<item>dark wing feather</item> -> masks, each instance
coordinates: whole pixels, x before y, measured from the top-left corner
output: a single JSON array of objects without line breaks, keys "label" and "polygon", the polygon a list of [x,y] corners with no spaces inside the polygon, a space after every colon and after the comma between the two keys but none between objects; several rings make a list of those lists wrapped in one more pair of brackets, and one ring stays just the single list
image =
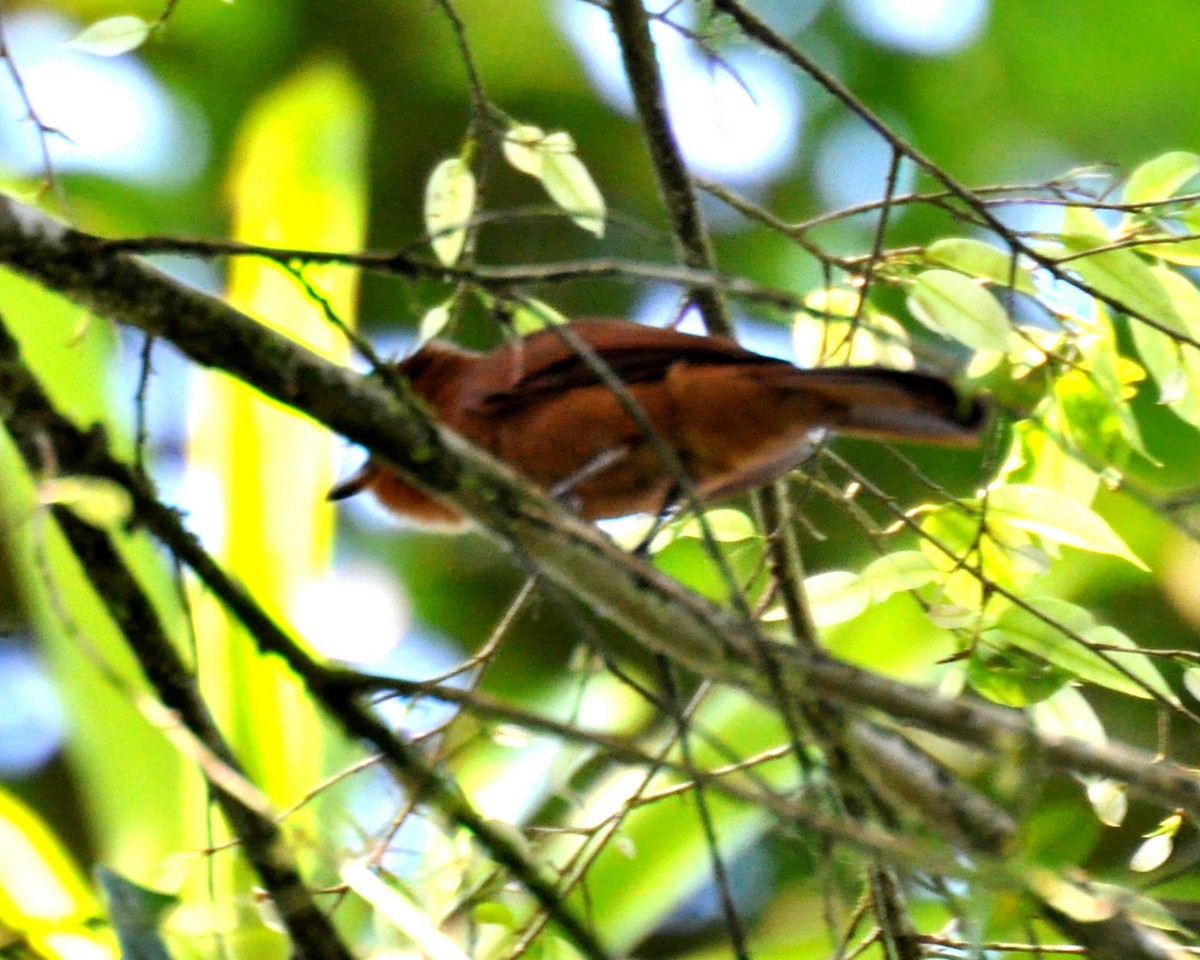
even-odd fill
[{"label": "dark wing feather", "polygon": [[988,405],[981,398],[963,398],[946,380],[926,374],[875,367],[832,367],[806,370],[795,368],[776,374],[776,383],[791,383],[816,401],[819,397],[832,410],[840,410],[828,425],[844,432],[877,437],[924,437],[928,442],[973,443],[989,413]]},{"label": "dark wing feather", "polygon": [[[463,393],[464,406],[490,410],[512,409],[570,389],[598,385],[603,383],[586,360],[580,357],[563,336],[550,328],[502,346],[477,365]],[[573,333],[586,340],[612,372],[627,385],[661,380],[672,365],[679,362],[716,365],[743,364],[777,365],[784,362],[748,351],[726,338],[694,336],[669,329],[637,326],[622,320],[577,320],[570,325]]]}]

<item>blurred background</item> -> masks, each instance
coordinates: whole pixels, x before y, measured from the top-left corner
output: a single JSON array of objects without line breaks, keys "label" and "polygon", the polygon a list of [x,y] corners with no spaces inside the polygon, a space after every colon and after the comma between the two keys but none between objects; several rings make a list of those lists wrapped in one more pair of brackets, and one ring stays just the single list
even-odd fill
[{"label": "blurred background", "polygon": [[[297,0],[185,0],[150,42],[123,57],[96,57],[67,45],[90,22],[128,12],[153,21],[161,7],[142,0],[8,1],[3,8],[4,41],[40,123],[62,133],[48,141],[57,183],[41,202],[85,229],[112,236],[159,234],[280,242],[279,215],[254,210],[255,175],[285,177],[261,157],[293,147],[286,134],[314,115],[327,118],[312,167],[322,198],[305,192],[303,170],[284,200],[302,225],[295,246],[421,250],[423,184],[437,162],[460,151],[471,108],[464,70],[447,19],[431,3],[383,0],[336,4]],[[758,0],[746,3],[840,79],[900,134],[966,185],[1037,183],[1084,165],[1124,168],[1170,149],[1200,149],[1200,58],[1195,57],[1195,5],[1181,0],[1142,5],[1119,0],[1084,0],[1052,5],[1032,0]],[[581,0],[455,0],[487,97],[516,121],[571,133],[613,216],[601,240],[554,214],[538,183],[504,166],[493,143],[483,148],[485,209],[515,213],[481,229],[476,257],[488,265],[605,256],[670,262],[673,252],[605,12]],[[322,439],[312,486],[293,483],[297,462],[275,463],[263,497],[298,506],[323,539],[274,605],[314,647],[327,655],[410,677],[430,676],[457,663],[486,640],[524,579],[508,557],[479,536],[442,537],[401,529],[369,503],[354,501],[336,511],[319,503],[320,486],[356,468],[359,453]],[[729,30],[717,31],[708,52],[670,29],[656,32],[675,128],[693,169],[735,188],[789,220],[879,199],[891,154],[883,142],[812,83]],[[27,581],[29,516],[9,502],[0,555],[0,780],[43,815],[83,863],[119,848],[87,796],[95,770],[63,756],[64,744],[95,717],[70,677],[76,655],[35,641],[43,628]],[[165,346],[156,347],[146,406],[147,456],[164,492],[214,550],[237,551],[229,485],[252,468],[221,459],[243,411]],[[1069,592],[1113,622],[1164,647],[1193,647],[1195,550],[1132,502],[1109,503],[1110,522],[1163,574],[1149,579],[1109,559],[1089,557],[1073,566]],[[134,430],[142,341],[96,323],[80,348],[61,349],[79,318],[60,310],[55,344],[22,343],[65,404],[113,423],[127,446]],[[334,301],[383,354],[404,354],[422,314],[449,294],[439,285],[340,272]],[[720,264],[729,271],[802,294],[822,284],[819,268],[801,249],[706,199]],[[485,686],[512,697],[533,697],[564,670],[572,653],[569,618],[553,605],[534,603],[492,664]],[[535,291],[566,315],[621,315],[662,324],[675,314],[678,290],[594,281]],[[12,78],[0,75],[0,175],[7,190],[29,197],[44,171],[42,147]],[[815,504],[813,521],[828,537],[808,545],[810,570],[855,566],[868,547],[844,520]],[[1195,449],[1176,448],[1150,401],[1138,409],[1151,447],[1167,466],[1141,468],[1163,489],[1192,482]],[[214,294],[245,287],[251,304],[267,280],[227,275],[219,261],[165,257],[154,262],[177,277]],[[741,305],[737,316],[753,347],[787,356],[791,348],[787,316]],[[915,207],[894,211],[889,245],[919,244],[954,229],[942,214]],[[869,251],[873,217],[840,220],[819,235],[827,250]],[[0,289],[4,316],[54,314],[37,292],[8,277]],[[968,492],[980,481],[977,455],[940,455],[939,478]],[[478,346],[497,338],[479,310],[455,334]],[[1142,717],[1121,715],[1112,732],[1141,737]],[[801,869],[784,856],[750,865],[767,872]],[[900,192],[930,185],[905,164]],[[1011,211],[1027,229],[1039,226],[1040,210]],[[277,540],[264,556],[269,564],[292,549]],[[108,763],[135,748],[109,742]],[[920,495],[911,479],[900,482],[900,497]],[[870,469],[870,449],[846,445]],[[914,652],[892,651],[902,673]],[[403,714],[417,728],[438,718]]]}]

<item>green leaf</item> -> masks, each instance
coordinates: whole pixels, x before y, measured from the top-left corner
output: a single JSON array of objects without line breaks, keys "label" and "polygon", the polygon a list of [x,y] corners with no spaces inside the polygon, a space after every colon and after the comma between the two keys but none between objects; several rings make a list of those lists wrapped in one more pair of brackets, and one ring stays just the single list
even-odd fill
[{"label": "green leaf", "polygon": [[699,526],[684,520],[684,535],[665,533],[652,544],[655,566],[664,573],[697,592],[718,602],[728,602],[730,585],[724,567],[744,585],[748,594],[755,595],[765,582],[765,572],[762,564],[766,545],[761,536],[752,532],[744,521],[731,518],[728,524],[717,518],[717,535],[724,540],[721,560],[714,558],[705,542],[699,538]]},{"label": "green leaf", "polygon": [[926,251],[926,259],[938,263],[970,276],[984,279],[1005,287],[1010,287],[1035,297],[1039,293],[1032,274],[1027,268],[1015,264],[1015,257],[989,244],[969,238],[948,238],[934,242]]},{"label": "green leaf", "polygon": [[1070,737],[1101,747],[1107,745],[1107,737],[1099,717],[1091,706],[1078,690],[1065,685],[1048,698],[1034,705],[1032,709],[1032,719],[1037,729],[1042,733],[1057,737]]},{"label": "green leaf", "polygon": [[502,147],[503,154],[508,163],[517,170],[530,176],[540,179],[542,168],[542,146],[547,135],[540,127],[529,125],[517,125],[510,128],[504,136]]},{"label": "green leaf", "polygon": [[[1020,421],[1014,425],[1010,449],[999,475],[1008,484],[1020,484],[1069,492],[1076,499],[1089,504],[1093,500],[1101,482],[1100,478],[1078,453],[1062,440],[1061,412],[1057,407],[1051,406],[1042,422]],[[1116,418],[1106,407],[1104,411],[1111,421]]]},{"label": "green leaf", "polygon": [[989,596],[978,572],[967,567],[977,567],[991,584],[1016,591],[1033,576],[1044,572],[1044,558],[1031,556],[1029,550],[1034,537],[1015,527],[983,523],[976,504],[950,504],[930,511],[921,521],[922,540],[919,547],[943,573],[942,589],[949,603],[979,612]]},{"label": "green leaf", "polygon": [[[738,542],[756,538],[760,536],[751,518],[742,511],[731,508],[721,508],[705,511],[704,522],[717,542]],[[692,517],[679,526],[676,536],[680,538],[693,538],[700,539],[704,536],[700,518]]]},{"label": "green leaf", "polygon": [[1105,656],[1121,666],[1146,687],[1170,703],[1178,706],[1182,703],[1164,679],[1150,657],[1141,653],[1139,647],[1128,635],[1108,624],[1098,624],[1084,631],[1084,638],[1090,643],[1105,647],[1117,647],[1131,652],[1105,651]]},{"label": "green leaf", "polygon": [[966,679],[972,689],[990,700],[1010,707],[1024,707],[1037,703],[1054,694],[1073,678],[1070,673],[1040,658],[1014,648],[996,650],[978,643],[967,663]]},{"label": "green leaf", "polygon": [[520,334],[526,334],[543,330],[549,326],[566,324],[570,321],[566,316],[543,301],[530,297],[523,297],[517,303],[511,317],[513,329]]},{"label": "green leaf", "polygon": [[[1112,627],[1096,625],[1089,611],[1068,602],[1055,598],[1035,598],[1027,602],[1035,612],[1014,605],[1006,608],[983,634],[984,640],[1001,648],[1012,646],[1038,656],[1083,680],[1139,698],[1150,698],[1147,688],[1175,700],[1153,665],[1145,655],[1136,652],[1136,646]],[[1107,645],[1129,646],[1130,653],[1106,653],[1102,656],[1088,647],[1087,642],[1101,642]]]},{"label": "green leaf", "polygon": [[930,606],[927,612],[927,616],[931,623],[948,630],[965,629],[977,621],[979,617],[979,611],[958,605],[952,604],[939,604]]},{"label": "green leaf", "polygon": [[1138,249],[1142,252],[1172,263],[1184,266],[1200,266],[1200,239],[1194,238],[1189,238],[1176,241],[1149,242],[1139,245]]},{"label": "green leaf", "polygon": [[470,912],[475,923],[501,926],[511,931],[518,928],[518,918],[512,907],[504,903],[492,900],[477,904]]},{"label": "green leaf", "polygon": [[1200,701],[1200,667],[1192,667],[1185,671],[1183,675],[1183,681],[1185,688],[1191,695],[1195,699]]},{"label": "green leaf", "polygon": [[547,134],[539,127],[528,125],[515,125],[506,132],[502,146],[505,158],[515,169],[539,179],[552,200],[567,213],[577,225],[599,237],[604,235],[606,210],[605,201],[586,167],[578,157],[574,140],[565,130]]},{"label": "green leaf", "polygon": [[857,324],[852,322],[857,306],[859,292],[840,288],[815,291],[804,299],[810,310],[797,312],[793,318],[793,344],[797,365],[805,367],[832,365],[881,365],[896,369],[912,369],[914,364],[908,331],[895,319],[868,306],[864,308]]},{"label": "green leaf", "polygon": [[[1169,407],[1177,416],[1196,427],[1200,427],[1200,351],[1180,343],[1169,336],[1144,324],[1130,323],[1132,338],[1149,374],[1159,386],[1159,402]],[[1156,266],[1152,271],[1170,297],[1178,315],[1193,338],[1200,336],[1200,292],[1190,280],[1175,271]]]},{"label": "green leaf", "polygon": [[1133,393],[1132,385],[1141,371],[1134,362],[1120,353],[1108,310],[1098,303],[1094,307],[1090,332],[1077,338],[1076,342],[1081,351],[1083,363],[1061,374],[1054,383],[1054,394],[1061,410],[1063,423],[1076,449],[1095,461],[1105,463],[1113,470],[1124,469],[1130,450],[1155,463],[1142,439],[1137,422],[1126,399]]},{"label": "green leaf", "polygon": [[466,162],[461,157],[444,159],[435,167],[426,184],[424,203],[424,220],[432,248],[439,261],[448,266],[455,265],[465,246],[469,221],[474,211],[476,196],[476,184],[474,176]]},{"label": "green leaf", "polygon": [[958,272],[938,269],[925,272],[918,276],[908,299],[910,309],[917,320],[935,332],[978,350],[1006,350],[1009,344],[1011,329],[1007,315],[995,297],[982,286]]},{"label": "green leaf", "polygon": [[100,866],[95,871],[98,882],[105,895],[109,917],[117,935],[123,960],[169,960],[170,956],[159,929],[164,913],[179,903],[177,898],[136,884],[110,869]]},{"label": "green leaf", "polygon": [[895,593],[919,588],[937,580],[940,575],[938,568],[928,556],[918,550],[892,552],[872,562],[863,571],[860,578],[861,585],[869,592],[873,602],[882,602]]},{"label": "green leaf", "polygon": [[[583,162],[572,152],[564,152],[548,148],[543,151],[540,178],[551,199],[570,216],[577,225],[598,237],[603,237],[605,229],[606,206],[604,199]],[[548,144],[556,134],[552,134],[545,139]]]},{"label": "green leaf", "polygon": [[116,57],[140,47],[149,36],[152,26],[140,17],[129,15],[121,15],[98,21],[86,28],[65,44],[69,48],[97,56],[108,57]]},{"label": "green leaf", "polygon": [[[1182,324],[1175,312],[1170,298],[1150,268],[1137,254],[1127,249],[1111,249],[1097,254],[1083,255],[1062,265],[1078,274],[1089,287],[1110,298],[1124,308],[1138,313],[1172,330],[1182,330]],[[1065,235],[1062,239],[1064,248],[1070,253],[1083,254],[1109,243],[1108,238],[1091,235]]]},{"label": "green leaf", "polygon": [[830,571],[805,578],[805,589],[814,622],[818,627],[828,626],[854,619],[866,609],[871,600],[870,591],[862,584],[859,575],[846,571]]},{"label": "green leaf", "polygon": [[1111,240],[1107,226],[1094,210],[1081,206],[1069,206],[1063,214],[1063,227],[1061,233],[1063,237],[1070,236],[1088,237],[1093,238],[1093,246],[1100,246],[1109,244]]},{"label": "green leaf", "polygon": [[40,484],[38,490],[39,502],[45,505],[56,504],[65,506],[78,517],[88,523],[104,529],[114,530],[124,525],[132,515],[132,498],[128,491],[115,481],[103,477],[75,475],[50,478]]},{"label": "green leaf", "polygon": [[1088,506],[1058,491],[1016,484],[1007,484],[990,489],[986,498],[988,524],[1001,523],[1021,529],[1050,541],[1094,552],[1118,556],[1144,570],[1149,569],[1128,547],[1104,520]]},{"label": "green leaf", "polygon": [[423,344],[441,334],[450,320],[452,313],[452,305],[453,301],[449,299],[427,310],[421,318],[418,328],[418,344]]},{"label": "green leaf", "polygon": [[1183,185],[1200,171],[1200,155],[1184,151],[1173,151],[1161,155],[1138,166],[1129,177],[1122,194],[1122,202],[1129,204],[1143,204],[1167,199],[1174,195]]}]

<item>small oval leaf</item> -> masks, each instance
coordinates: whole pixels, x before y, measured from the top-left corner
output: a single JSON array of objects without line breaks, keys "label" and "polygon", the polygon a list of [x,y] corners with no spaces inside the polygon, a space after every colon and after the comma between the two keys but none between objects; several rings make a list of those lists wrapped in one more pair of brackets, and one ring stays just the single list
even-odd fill
[{"label": "small oval leaf", "polygon": [[476,905],[472,911],[472,917],[475,923],[495,925],[514,930],[518,928],[518,922],[515,912],[509,905],[494,901],[488,901]]},{"label": "small oval leaf", "polygon": [[[1130,333],[1148,373],[1157,382],[1159,389],[1158,403],[1168,406],[1180,419],[1200,428],[1200,357],[1196,351],[1184,346],[1167,334],[1140,323],[1132,323]],[[1155,267],[1151,271],[1164,287],[1186,329],[1194,338],[1200,331],[1200,290],[1186,277],[1170,269]]]},{"label": "small oval leaf", "polygon": [[1130,859],[1129,868],[1135,872],[1149,872],[1155,870],[1166,862],[1173,852],[1174,836],[1165,834],[1155,834],[1146,839],[1138,848]]},{"label": "small oval leaf", "polygon": [[1125,786],[1117,781],[1105,779],[1091,781],[1087,788],[1087,797],[1098,820],[1107,826],[1118,827],[1123,823],[1128,807],[1128,798]]},{"label": "small oval leaf", "polygon": [[1107,737],[1099,717],[1091,706],[1077,689],[1068,686],[1057,689],[1050,697],[1032,706],[1032,718],[1037,729],[1043,733],[1054,736],[1071,737],[1099,747],[1107,745]]},{"label": "small oval leaf", "polygon": [[1185,688],[1194,699],[1200,700],[1200,667],[1193,667],[1185,671],[1183,675],[1183,683]]},{"label": "small oval leaf", "polygon": [[1011,329],[1007,315],[995,297],[987,290],[961,273],[949,270],[936,269],[925,272],[918,276],[908,299],[909,307],[916,319],[934,332],[978,350],[1006,350],[1009,344]]},{"label": "small oval leaf", "polygon": [[542,167],[542,149],[546,136],[545,132],[540,128],[532,125],[517,125],[509,129],[504,136],[502,148],[505,158],[510,165],[519,171],[535,178],[540,178]]},{"label": "small oval leaf", "polygon": [[1182,324],[1167,293],[1158,279],[1139,255],[1128,249],[1108,249],[1091,255],[1088,251],[1107,246],[1110,242],[1107,237],[1090,234],[1069,234],[1062,237],[1063,246],[1067,252],[1080,255],[1067,261],[1063,265],[1078,274],[1085,283],[1124,308],[1148,317],[1168,329],[1183,332]]},{"label": "small oval leaf", "polygon": [[44,505],[62,505],[87,523],[108,530],[116,529],[126,523],[132,514],[132,498],[128,491],[115,481],[97,476],[67,475],[44,480],[38,487],[38,501]]},{"label": "small oval leaf", "polygon": [[515,306],[511,316],[512,328],[518,333],[523,335],[539,331],[551,326],[569,323],[569,318],[543,301],[529,297],[523,297]]},{"label": "small oval leaf", "polygon": [[424,218],[431,245],[439,261],[448,266],[454,265],[460,257],[466,242],[468,224],[475,207],[476,185],[474,175],[464,160],[457,157],[444,160],[435,167],[427,182],[424,201]]},{"label": "small oval leaf", "polygon": [[606,210],[604,199],[583,162],[574,153],[561,151],[558,147],[543,149],[540,179],[552,200],[569,215],[578,226],[600,238],[604,235]]},{"label": "small oval leaf", "polygon": [[853,619],[863,612],[870,603],[870,592],[862,585],[859,575],[846,571],[832,571],[805,578],[805,589],[814,622],[818,627],[830,626]]},{"label": "small oval leaf", "polygon": [[938,604],[930,607],[927,611],[927,618],[935,625],[950,630],[967,628],[977,621],[979,616],[978,611],[958,604]]},{"label": "small oval leaf", "polygon": [[121,15],[98,21],[86,28],[65,44],[69,48],[97,56],[108,57],[116,57],[136,49],[142,45],[150,34],[152,26],[140,17],[129,15]]},{"label": "small oval leaf", "polygon": [[1149,242],[1139,245],[1138,249],[1142,252],[1181,266],[1200,266],[1200,240],[1190,237],[1185,239],[1175,240],[1165,240],[1158,242]]},{"label": "small oval leaf", "polygon": [[835,365],[859,366],[880,365],[896,369],[913,369],[914,363],[908,331],[892,317],[868,307],[863,311],[858,323],[853,323],[854,307],[842,312],[849,304],[845,294],[858,298],[849,291],[834,289],[810,294],[805,300],[812,310],[820,310],[823,315],[817,316],[807,311],[800,311],[793,316],[793,343],[797,365],[804,367]]},{"label": "small oval leaf", "polygon": [[447,300],[427,310],[420,320],[418,330],[418,345],[423,344],[439,335],[445,328],[451,318],[452,306],[452,300]]},{"label": "small oval leaf", "polygon": [[894,552],[879,558],[868,565],[861,574],[861,581],[875,602],[881,602],[897,592],[916,589],[935,581],[940,575],[938,568],[926,554],[916,550]]},{"label": "small oval leaf", "polygon": [[1023,293],[1035,296],[1038,291],[1031,272],[1015,262],[1014,256],[984,242],[968,238],[948,238],[934,242],[926,251],[927,259],[973,277],[984,279],[1005,287],[1011,286]]},{"label": "small oval leaf", "polygon": [[[758,538],[759,534],[751,518],[742,511],[731,508],[720,508],[704,511],[704,522],[714,539],[720,542],[737,542]],[[704,536],[699,518],[693,516],[679,527],[675,536],[700,539]]]}]

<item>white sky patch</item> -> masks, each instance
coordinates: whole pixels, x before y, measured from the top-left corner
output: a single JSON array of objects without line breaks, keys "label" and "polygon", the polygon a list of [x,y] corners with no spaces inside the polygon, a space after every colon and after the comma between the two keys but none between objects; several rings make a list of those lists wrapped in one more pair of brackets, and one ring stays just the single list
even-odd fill
[{"label": "white sky patch", "polygon": [[57,692],[45,668],[32,649],[15,643],[1,643],[0,648],[0,702],[5,706],[0,712],[0,775],[18,777],[30,774],[52,758],[60,747],[67,728],[67,720]]},{"label": "white sky patch", "polygon": [[[883,199],[892,155],[891,147],[876,133],[856,119],[848,117],[835,124],[816,148],[815,181],[823,205],[837,209]],[[910,162],[904,161],[900,168],[896,189],[897,194],[910,193],[916,181],[916,171]],[[903,211],[894,209],[893,217]]]},{"label": "white sky patch", "polygon": [[353,564],[337,570],[332,576],[305,584],[293,602],[293,618],[296,626],[309,643],[326,656],[350,663],[372,665],[381,663],[391,654],[408,632],[411,625],[411,611],[394,572],[363,564]]},{"label": "white sky patch", "polygon": [[844,0],[844,6],[851,21],[862,35],[880,45],[913,53],[934,56],[952,53],[970,45],[985,29],[990,11],[990,0]]},{"label": "white sky patch", "polygon": [[[61,172],[87,172],[161,185],[187,183],[202,171],[208,152],[208,130],[197,112],[184,109],[134,53],[109,59],[69,49],[64,44],[78,33],[78,26],[45,11],[22,10],[5,15],[5,37],[40,122],[63,133],[49,139],[55,169]],[[0,163],[21,174],[41,176],[42,158],[33,124],[23,120],[26,110],[6,71],[0,78]]]},{"label": "white sky patch", "polygon": [[[748,49],[721,50],[721,61],[707,59],[694,42],[660,23],[653,23],[652,30],[663,74],[671,121],[688,163],[701,172],[747,184],[767,180],[791,164],[797,149],[805,110],[799,85],[787,67],[757,51]],[[585,4],[569,1],[558,6],[558,22],[580,58],[586,74],[603,99],[621,113],[632,116],[635,109],[624,76],[618,44],[604,10]]]}]

